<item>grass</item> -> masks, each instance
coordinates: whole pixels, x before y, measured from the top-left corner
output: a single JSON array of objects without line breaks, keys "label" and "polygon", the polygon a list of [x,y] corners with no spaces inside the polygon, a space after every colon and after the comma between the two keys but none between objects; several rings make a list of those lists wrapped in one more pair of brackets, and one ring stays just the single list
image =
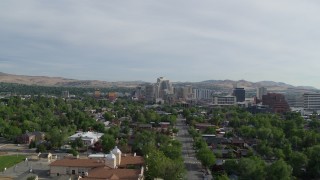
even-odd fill
[{"label": "grass", "polygon": [[9,169],[7,168],[14,166],[14,165],[19,163],[20,162],[25,160],[26,156],[22,155],[10,155],[8,156],[0,156],[0,172],[3,172],[4,168],[5,168]]}]

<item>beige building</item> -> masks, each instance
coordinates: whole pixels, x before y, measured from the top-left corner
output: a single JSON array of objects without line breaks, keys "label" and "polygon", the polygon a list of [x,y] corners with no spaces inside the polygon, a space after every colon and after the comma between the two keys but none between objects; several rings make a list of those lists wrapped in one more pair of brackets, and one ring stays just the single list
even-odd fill
[{"label": "beige building", "polygon": [[234,96],[220,96],[218,97],[214,97],[213,100],[213,104],[219,106],[228,106],[232,105],[230,106],[236,105],[236,97]]},{"label": "beige building", "polygon": [[144,180],[144,160],[141,156],[129,155],[123,155],[119,149],[116,146],[110,153],[103,156],[103,158],[85,159],[68,158],[57,160],[50,164],[50,176],[54,177],[57,176],[71,176],[78,177],[84,180],[98,179],[111,179],[118,180],[116,179],[140,180]]}]

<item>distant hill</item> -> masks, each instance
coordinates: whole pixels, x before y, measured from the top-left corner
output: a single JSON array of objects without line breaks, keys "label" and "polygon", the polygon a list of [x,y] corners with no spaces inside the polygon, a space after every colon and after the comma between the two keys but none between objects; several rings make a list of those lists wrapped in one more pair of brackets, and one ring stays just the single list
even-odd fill
[{"label": "distant hill", "polygon": [[[95,80],[81,80],[71,79],[60,77],[35,76],[16,75],[8,74],[0,72],[0,82],[13,83],[30,85],[49,86],[74,87],[99,87],[103,88],[114,87],[135,87],[141,84],[143,84],[146,82],[140,81],[125,81],[111,82]],[[208,80],[200,82],[177,82],[173,84],[180,84],[184,85],[188,84],[192,85],[196,87],[203,87],[212,88],[212,87],[224,89],[231,89],[236,86],[238,87],[242,87],[246,89],[255,89],[259,87],[267,87],[268,90],[275,91],[298,90],[308,90],[313,91],[318,89],[308,86],[300,86],[296,87],[282,82],[264,81],[256,82],[251,82],[244,80],[235,81],[231,80]]]},{"label": "distant hill", "polygon": [[114,87],[135,87],[139,84],[141,84],[141,81],[123,82],[110,82],[94,80],[82,80],[70,79],[59,77],[36,76],[14,75],[0,72],[0,82],[13,83],[29,85],[49,86],[53,86],[74,87],[99,87],[103,88]]},{"label": "distant hill", "polygon": [[274,91],[283,91],[291,89],[298,89],[303,90],[301,89],[310,90],[317,90],[316,88],[309,86],[295,86],[281,82],[268,81],[252,82],[251,82],[244,80],[235,81],[231,80],[208,80],[197,83],[195,83],[204,86],[209,86],[207,87],[213,86],[222,88],[226,88],[230,89],[234,87],[239,87],[247,89],[255,89],[259,87],[265,87],[269,90]]}]

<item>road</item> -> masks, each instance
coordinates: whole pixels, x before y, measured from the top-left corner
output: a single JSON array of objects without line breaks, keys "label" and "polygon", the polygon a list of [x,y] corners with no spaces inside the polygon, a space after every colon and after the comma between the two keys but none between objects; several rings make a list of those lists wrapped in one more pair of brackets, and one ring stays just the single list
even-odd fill
[{"label": "road", "polygon": [[204,174],[205,170],[202,166],[200,161],[198,160],[197,160],[195,151],[193,148],[193,140],[191,136],[188,131],[188,127],[185,123],[185,119],[184,119],[180,117],[180,118],[177,119],[177,124],[176,126],[179,130],[178,135],[177,133],[176,139],[180,141],[182,144],[182,154],[184,159],[184,163],[188,172],[187,173],[186,179],[191,180],[195,180],[212,179],[212,177],[210,178],[211,177],[204,178]]}]

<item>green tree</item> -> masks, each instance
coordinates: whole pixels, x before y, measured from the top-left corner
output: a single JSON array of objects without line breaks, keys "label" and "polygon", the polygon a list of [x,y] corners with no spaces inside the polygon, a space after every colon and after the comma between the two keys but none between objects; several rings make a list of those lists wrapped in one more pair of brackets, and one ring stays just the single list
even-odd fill
[{"label": "green tree", "polygon": [[69,153],[70,153],[74,156],[78,156],[79,154],[77,150],[73,149],[71,149]]},{"label": "green tree", "polygon": [[216,161],[215,157],[213,153],[208,147],[206,147],[199,149],[199,151],[197,152],[197,156],[200,161],[201,161],[202,165],[206,167],[210,167],[215,164],[215,160]]},{"label": "green tree", "polygon": [[38,152],[39,154],[39,152],[43,153],[47,152],[47,149],[45,145],[43,144],[39,144],[37,147],[36,152]]},{"label": "green tree", "polygon": [[268,179],[273,180],[280,180],[278,179],[285,180],[290,180],[292,177],[292,167],[286,163],[283,159],[281,159],[273,163],[268,167],[267,166],[266,171],[268,175]]},{"label": "green tree", "polygon": [[309,160],[308,162],[307,169],[307,174],[312,178],[316,178],[320,177],[320,145],[316,145],[316,146],[311,147],[307,149],[307,156]]},{"label": "green tree", "polygon": [[76,138],[73,142],[72,140],[71,145],[73,149],[83,148],[84,146],[83,139],[82,141],[81,137]]},{"label": "green tree", "polygon": [[160,178],[168,180],[172,180],[181,179],[183,176],[185,172],[184,166],[182,161],[178,160],[174,161],[164,155],[164,153],[156,149],[154,149],[148,153],[148,157],[146,159],[146,165],[148,168],[147,172],[146,170],[146,175],[148,179]]},{"label": "green tree", "polygon": [[239,172],[239,167],[237,161],[233,159],[227,159],[229,160],[225,160],[225,162],[223,166],[225,170],[228,174],[234,174]]},{"label": "green tree", "polygon": [[103,114],[103,118],[104,117],[106,121],[112,121],[113,119],[113,115],[109,112],[107,112]]},{"label": "green tree", "polygon": [[106,134],[102,136],[101,139],[102,148],[104,153],[109,153],[112,148],[114,148],[116,143],[115,144],[115,140],[113,136],[108,134]]},{"label": "green tree", "polygon": [[62,130],[63,129],[57,129],[59,128],[55,127],[53,128],[49,131],[47,135],[47,139],[51,142],[52,147],[57,148],[61,147],[63,145],[67,138],[66,134],[67,133]]},{"label": "green tree", "polygon": [[29,149],[35,148],[36,146],[36,145],[35,141],[32,140],[29,145]]},{"label": "green tree", "polygon": [[220,175],[215,178],[218,180],[229,180],[229,177],[225,174],[221,175]]},{"label": "green tree", "polygon": [[294,152],[290,154],[289,158],[288,163],[293,169],[293,175],[296,176],[301,176],[303,173],[302,168],[305,168],[307,166],[308,160],[307,156],[304,154],[300,152]]},{"label": "green tree", "polygon": [[266,174],[265,171],[265,162],[261,159],[255,156],[253,156],[249,158],[244,158],[240,159],[239,164],[238,163],[240,177],[243,179],[254,179],[261,180],[265,179]]}]

